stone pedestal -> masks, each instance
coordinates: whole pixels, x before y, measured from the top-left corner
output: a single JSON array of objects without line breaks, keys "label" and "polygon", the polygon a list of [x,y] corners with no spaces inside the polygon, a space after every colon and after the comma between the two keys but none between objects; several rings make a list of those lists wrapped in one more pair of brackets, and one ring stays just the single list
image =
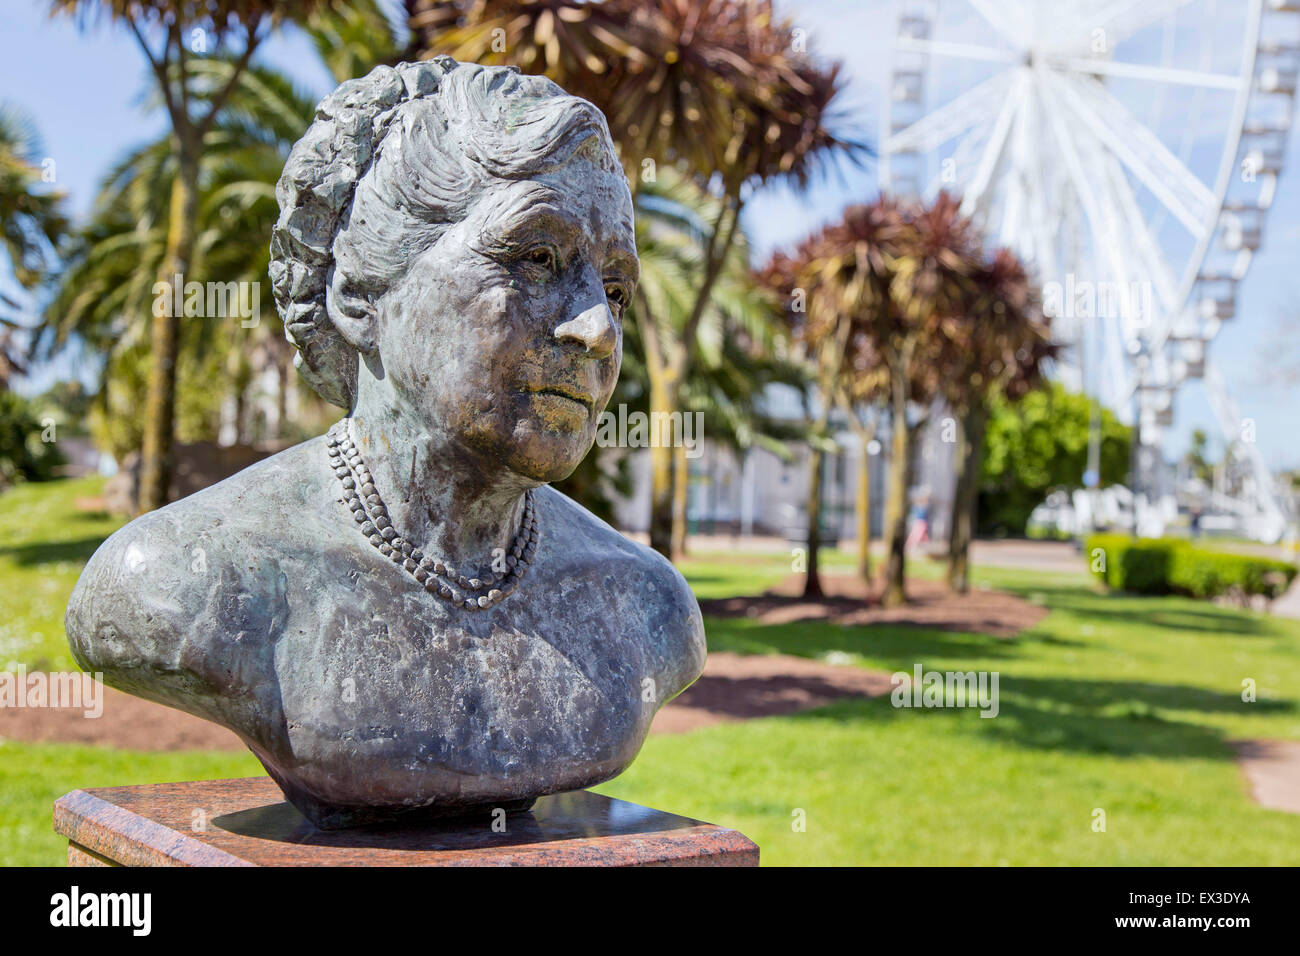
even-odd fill
[{"label": "stone pedestal", "polygon": [[577,865],[581,866],[696,865],[757,866],[760,849],[739,832],[585,791],[540,797],[530,811],[468,818],[412,827],[374,827],[320,832],[286,801],[272,780],[259,777],[72,791],[54,804],[54,830],[69,839],[68,861],[71,866],[350,866]]}]

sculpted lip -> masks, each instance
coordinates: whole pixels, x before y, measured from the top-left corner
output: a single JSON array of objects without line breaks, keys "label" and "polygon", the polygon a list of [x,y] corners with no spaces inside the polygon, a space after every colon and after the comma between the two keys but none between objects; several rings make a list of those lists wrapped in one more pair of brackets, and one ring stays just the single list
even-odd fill
[{"label": "sculpted lip", "polygon": [[554,384],[529,388],[530,393],[557,396],[582,405],[589,412],[593,411],[595,402],[594,397],[578,388],[560,384]]}]

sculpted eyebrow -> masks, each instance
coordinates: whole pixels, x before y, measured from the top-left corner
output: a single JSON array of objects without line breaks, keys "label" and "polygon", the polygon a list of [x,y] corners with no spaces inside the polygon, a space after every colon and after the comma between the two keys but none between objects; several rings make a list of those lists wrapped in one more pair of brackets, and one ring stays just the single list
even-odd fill
[{"label": "sculpted eyebrow", "polygon": [[557,204],[558,197],[548,190],[530,190],[523,195],[516,197],[495,209],[483,227],[484,238],[490,247],[506,246],[540,232],[553,231],[572,233],[580,228],[577,220]]},{"label": "sculpted eyebrow", "polygon": [[635,283],[639,280],[639,260],[624,247],[620,246],[611,251],[608,261],[608,267],[612,267],[624,273],[629,280]]}]

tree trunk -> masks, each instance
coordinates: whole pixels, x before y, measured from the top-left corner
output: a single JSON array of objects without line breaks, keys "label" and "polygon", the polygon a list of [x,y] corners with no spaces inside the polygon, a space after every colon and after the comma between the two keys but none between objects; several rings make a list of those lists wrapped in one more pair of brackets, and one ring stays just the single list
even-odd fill
[{"label": "tree trunk", "polygon": [[810,459],[809,482],[806,507],[808,523],[806,540],[807,548],[807,565],[803,597],[808,598],[821,598],[823,594],[819,574],[821,494],[825,454],[816,446],[810,444]]},{"label": "tree trunk", "polygon": [[686,456],[686,448],[683,442],[673,448],[674,467],[672,540],[671,545],[671,560],[675,561],[686,554],[686,547],[688,524],[689,482],[689,461]]},{"label": "tree trunk", "polygon": [[[151,331],[151,356],[145,414],[139,493],[139,509],[142,514],[166,505],[173,470],[177,364],[179,356],[180,316],[173,307],[175,297],[169,297],[167,307],[153,317]],[[178,134],[178,166],[169,201],[168,240],[158,280],[171,286],[179,274],[182,284],[192,258],[198,202],[199,153],[198,144],[188,142]]]},{"label": "tree trunk", "polygon": [[[665,343],[661,351],[658,332],[648,314],[641,326],[647,354],[647,371],[651,384],[650,402],[653,428],[655,410],[665,413],[661,420],[669,423],[671,414],[680,410],[682,384],[691,370],[695,335],[734,241],[743,204],[738,198],[723,203],[713,224],[704,252],[704,273],[679,341]],[[651,443],[652,476],[650,546],[669,559],[680,553],[676,546],[685,547],[684,506],[680,541],[675,540],[674,513],[679,496],[687,493],[685,487],[678,493],[674,483],[679,478],[686,485],[685,470],[679,477],[674,462],[678,459],[674,447],[655,448]]]},{"label": "tree trunk", "polygon": [[911,474],[911,437],[906,418],[906,390],[900,373],[894,373],[891,404],[892,412],[892,441],[889,484],[886,501],[886,525],[885,532],[888,548],[882,603],[888,608],[906,603],[905,578],[906,543],[908,534],[908,493]]},{"label": "tree trunk", "polygon": [[969,549],[976,521],[976,506],[987,411],[981,403],[975,402],[962,418],[961,437],[955,464],[957,475],[950,528],[948,562],[948,581],[951,588],[958,593],[964,594],[969,592]]},{"label": "tree trunk", "polygon": [[[674,493],[674,450],[671,445],[660,440],[663,436],[652,433],[650,445],[651,477],[651,509],[649,527],[651,547],[666,558],[672,560]],[[657,422],[669,421],[668,415],[673,411],[675,390],[671,387],[666,375],[651,375],[649,402],[651,417],[651,430],[655,430]]]},{"label": "tree trunk", "polygon": [[246,382],[239,381],[235,387],[234,432],[234,445],[246,444],[247,434],[245,423],[248,417],[248,397],[249,387]]},{"label": "tree trunk", "polygon": [[288,401],[288,391],[290,387],[289,365],[283,358],[277,355],[276,360],[277,385],[276,406],[276,426],[270,437],[278,441],[287,433]]},{"label": "tree trunk", "polygon": [[858,468],[856,504],[857,568],[860,577],[869,585],[871,576],[870,535],[870,458],[868,447],[873,437],[871,431],[860,431],[859,436],[860,449]]}]

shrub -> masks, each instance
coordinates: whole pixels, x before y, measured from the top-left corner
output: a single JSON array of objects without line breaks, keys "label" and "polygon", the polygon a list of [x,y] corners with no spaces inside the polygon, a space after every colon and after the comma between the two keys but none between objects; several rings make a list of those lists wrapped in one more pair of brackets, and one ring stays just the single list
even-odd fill
[{"label": "shrub", "polygon": [[1261,595],[1271,601],[1286,591],[1297,572],[1296,566],[1285,562],[1241,554],[1213,552],[1188,547],[1175,551],[1169,578],[1171,587],[1178,592],[1201,598],[1231,595],[1242,597]]},{"label": "shrub", "polygon": [[42,441],[42,425],[27,400],[10,391],[0,389],[0,489],[21,480],[39,481],[51,478],[56,467],[64,462],[63,457],[53,443]]},{"label": "shrub", "polygon": [[1086,546],[1091,572],[1111,589],[1146,594],[1178,593],[1200,598],[1228,596],[1244,599],[1260,595],[1272,601],[1288,589],[1298,570],[1294,564],[1267,558],[1202,549],[1180,539],[1141,539],[1111,534],[1097,534],[1087,539]]}]

